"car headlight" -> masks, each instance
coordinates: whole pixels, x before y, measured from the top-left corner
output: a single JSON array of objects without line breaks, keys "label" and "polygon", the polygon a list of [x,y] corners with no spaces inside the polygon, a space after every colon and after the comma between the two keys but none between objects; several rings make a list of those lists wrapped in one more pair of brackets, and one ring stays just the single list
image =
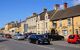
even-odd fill
[{"label": "car headlight", "polygon": [[42,39],[39,39],[39,41],[42,41]]}]

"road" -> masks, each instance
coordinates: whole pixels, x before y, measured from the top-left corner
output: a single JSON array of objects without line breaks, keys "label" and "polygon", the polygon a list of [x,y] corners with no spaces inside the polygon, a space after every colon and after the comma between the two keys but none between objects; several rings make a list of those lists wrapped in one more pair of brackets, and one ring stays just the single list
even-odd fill
[{"label": "road", "polygon": [[32,44],[25,40],[24,41],[20,41],[11,39],[7,39],[3,40],[0,40],[0,50],[80,50],[80,48],[67,47],[63,46],[53,45],[55,44],[49,45],[40,45]]}]

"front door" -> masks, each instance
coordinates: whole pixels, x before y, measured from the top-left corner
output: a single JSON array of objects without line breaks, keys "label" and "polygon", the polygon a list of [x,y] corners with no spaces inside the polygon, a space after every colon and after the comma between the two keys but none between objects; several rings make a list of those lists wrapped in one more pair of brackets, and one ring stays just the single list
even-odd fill
[{"label": "front door", "polygon": [[76,31],[76,34],[78,34],[78,29],[74,30]]}]

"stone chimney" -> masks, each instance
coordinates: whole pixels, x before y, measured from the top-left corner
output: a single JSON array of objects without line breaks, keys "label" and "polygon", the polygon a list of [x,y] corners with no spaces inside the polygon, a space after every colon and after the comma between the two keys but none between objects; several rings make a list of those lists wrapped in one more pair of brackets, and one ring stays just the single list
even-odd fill
[{"label": "stone chimney", "polygon": [[64,3],[64,9],[68,8],[67,7],[67,3]]},{"label": "stone chimney", "polygon": [[60,6],[59,4],[56,4],[54,8],[55,10],[59,10]]},{"label": "stone chimney", "polygon": [[33,16],[36,16],[36,13],[33,13]]},{"label": "stone chimney", "polygon": [[43,12],[47,12],[47,9],[45,8],[44,7]]}]

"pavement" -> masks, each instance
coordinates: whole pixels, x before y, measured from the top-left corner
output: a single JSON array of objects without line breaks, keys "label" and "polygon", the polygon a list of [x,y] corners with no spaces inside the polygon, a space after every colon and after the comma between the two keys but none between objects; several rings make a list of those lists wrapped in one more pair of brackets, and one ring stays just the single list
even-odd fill
[{"label": "pavement", "polygon": [[55,45],[63,46],[68,47],[80,48],[80,44],[72,44],[65,41],[51,41],[52,44]]},{"label": "pavement", "polygon": [[71,44],[65,41],[51,41],[51,44],[53,45],[42,45],[30,44],[27,40],[19,41],[11,39],[8,39],[0,37],[0,50],[40,50],[38,49],[42,50],[40,49],[45,50],[80,50],[80,44]]},{"label": "pavement", "polygon": [[[69,43],[66,41],[51,41],[51,44],[54,45],[66,47],[78,48],[80,48],[80,44],[73,44]],[[27,41],[27,40],[26,39],[26,41]]]},{"label": "pavement", "polygon": [[[36,45],[36,44],[29,43],[27,40],[21,40],[21,41],[20,40],[14,40],[14,39],[5,39],[4,37],[3,40],[1,40],[1,42],[0,42],[0,50],[80,50],[80,47],[76,47],[77,46],[80,45],[80,44],[69,44],[66,41],[51,41],[52,45]],[[66,44],[66,45],[65,45]],[[69,45],[70,45],[70,46]],[[66,47],[65,47],[66,46]],[[76,48],[75,47],[76,47]]]}]

